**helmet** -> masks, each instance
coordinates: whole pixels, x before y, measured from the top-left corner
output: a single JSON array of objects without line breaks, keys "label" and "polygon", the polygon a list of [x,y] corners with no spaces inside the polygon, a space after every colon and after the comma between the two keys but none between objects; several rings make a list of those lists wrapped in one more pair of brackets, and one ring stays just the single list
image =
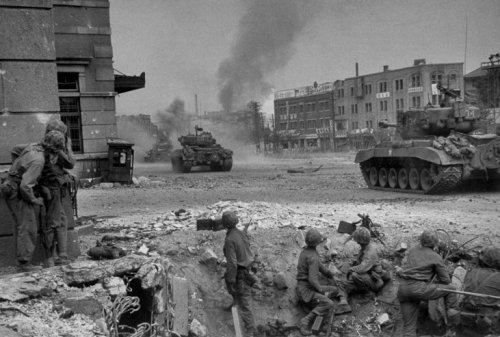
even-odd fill
[{"label": "helmet", "polygon": [[56,153],[59,151],[64,149],[65,145],[65,138],[64,134],[58,131],[54,130],[53,131],[49,131],[44,137],[41,143],[41,144],[44,148],[50,152]]},{"label": "helmet", "polygon": [[64,134],[66,134],[67,130],[67,128],[65,124],[60,120],[56,118],[51,118],[47,124],[46,129],[46,133],[47,133],[54,130],[58,131]]},{"label": "helmet", "polygon": [[365,227],[360,227],[356,229],[352,235],[353,240],[359,244],[363,245],[367,245],[370,241],[371,237],[370,231]]},{"label": "helmet", "polygon": [[439,240],[437,233],[435,231],[425,230],[420,236],[419,241],[420,239],[420,244],[424,247],[434,248],[437,244],[438,244]]},{"label": "helmet", "polygon": [[493,247],[488,247],[483,250],[479,256],[479,259],[482,264],[483,265],[490,268],[500,269],[500,247],[492,246]]},{"label": "helmet", "polygon": [[308,247],[314,248],[315,247],[319,244],[324,241],[324,239],[322,235],[320,234],[318,230],[314,229],[310,229],[306,234],[305,241]]},{"label": "helmet", "polygon": [[239,220],[235,212],[229,211],[225,211],[222,216],[222,223],[225,228],[231,228],[235,227]]}]

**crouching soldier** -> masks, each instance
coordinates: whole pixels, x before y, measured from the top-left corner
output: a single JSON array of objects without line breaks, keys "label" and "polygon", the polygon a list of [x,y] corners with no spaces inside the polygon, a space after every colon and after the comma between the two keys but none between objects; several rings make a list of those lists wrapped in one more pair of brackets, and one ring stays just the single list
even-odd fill
[{"label": "crouching soldier", "polygon": [[329,311],[334,309],[334,302],[330,297],[336,297],[340,295],[341,291],[338,287],[330,285],[324,285],[320,284],[319,279],[320,273],[328,278],[333,279],[333,273],[326,267],[320,263],[320,258],[316,247],[325,240],[320,233],[315,229],[310,229],[306,234],[305,241],[306,245],[299,256],[297,268],[297,282],[296,291],[298,299],[306,303],[311,303],[315,304],[314,309],[308,314],[300,320],[300,331],[302,335],[311,335],[312,331],[309,327],[315,317],[327,315]]},{"label": "crouching soldier", "polygon": [[369,230],[364,227],[358,227],[352,235],[352,239],[362,247],[357,258],[347,275],[347,280],[346,289],[349,293],[359,291],[371,291],[376,292],[380,291],[387,282],[391,280],[391,273],[383,267],[380,259],[378,255],[377,248],[373,242],[371,242],[371,235]]},{"label": "crouching soldier", "polygon": [[[458,324],[460,314],[457,308],[457,295],[439,289],[456,290],[455,286],[451,285],[450,277],[445,267],[443,258],[432,249],[438,244],[438,237],[436,233],[432,231],[424,231],[420,237],[420,245],[412,248],[408,251],[407,259],[403,269],[397,272],[400,278],[399,290],[397,294],[400,304],[400,308],[403,320],[403,337],[412,337],[416,336],[418,314],[421,300],[433,300],[444,297],[447,310],[448,323],[451,327],[447,332],[447,336],[454,336],[455,334],[452,327]],[[440,285],[433,282],[435,277]]]},{"label": "crouching soldier", "polygon": [[227,267],[225,275],[226,286],[229,293],[233,296],[234,302],[239,308],[241,317],[247,332],[246,336],[253,337],[255,330],[255,324],[253,314],[251,308],[251,285],[255,282],[255,278],[250,274],[250,268],[253,262],[253,255],[250,249],[249,239],[247,235],[236,227],[239,220],[235,213],[227,211],[222,215],[222,224],[227,230],[223,251],[227,262]]},{"label": "crouching soldier", "polygon": [[15,224],[14,234],[17,260],[21,271],[30,271],[38,268],[31,264],[31,260],[36,246],[37,239],[38,221],[39,210],[44,207],[43,200],[35,195],[34,188],[38,181],[42,173],[43,168],[46,162],[56,163],[58,156],[58,152],[64,148],[64,135],[57,131],[51,131],[45,135],[41,143],[18,145],[12,151],[12,158],[13,162],[6,179],[0,186],[0,197],[4,197],[14,220]]},{"label": "crouching soldier", "polygon": [[[478,296],[465,296],[461,304],[462,310],[460,326],[461,335],[469,337],[475,336],[500,335],[500,313],[498,309],[500,308],[500,247],[492,246],[484,249],[479,256],[479,266],[468,271],[464,280],[464,291],[478,294]],[[482,294],[487,296],[480,296]]]}]

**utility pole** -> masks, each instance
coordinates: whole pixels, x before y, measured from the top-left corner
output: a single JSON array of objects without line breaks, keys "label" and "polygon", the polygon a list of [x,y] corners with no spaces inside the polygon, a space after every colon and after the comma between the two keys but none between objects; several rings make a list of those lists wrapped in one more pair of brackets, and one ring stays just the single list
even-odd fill
[{"label": "utility pole", "polygon": [[248,105],[248,106],[252,112],[253,117],[254,131],[254,139],[256,147],[256,151],[260,153],[260,142],[261,136],[262,122],[261,105],[260,103],[255,101],[251,101]]}]

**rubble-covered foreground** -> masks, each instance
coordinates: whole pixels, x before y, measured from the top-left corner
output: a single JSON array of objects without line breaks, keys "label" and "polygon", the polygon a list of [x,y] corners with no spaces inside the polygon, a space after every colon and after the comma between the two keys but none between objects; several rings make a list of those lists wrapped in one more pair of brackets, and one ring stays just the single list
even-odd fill
[{"label": "rubble-covered foreground", "polygon": [[[340,278],[344,268],[358,251],[358,245],[351,241],[344,244],[349,235],[336,232],[340,220],[358,221],[357,213],[368,213],[374,222],[379,224],[385,246],[379,243],[381,254],[395,266],[400,264],[400,255],[396,253],[403,243],[413,246],[419,233],[425,228],[441,229],[442,238],[451,248],[470,240],[462,249],[471,254],[482,246],[498,242],[500,229],[491,228],[489,235],[477,236],[482,224],[471,223],[474,214],[464,209],[444,209],[428,214],[412,201],[371,203],[353,202],[326,204],[231,201],[219,201],[207,206],[178,209],[153,214],[139,213],[122,217],[82,217],[79,229],[81,251],[86,252],[95,246],[122,251],[125,256],[110,260],[94,261],[83,255],[68,266],[51,268],[27,275],[4,276],[0,281],[0,336],[111,336],[119,330],[121,336],[146,336],[153,331],[158,336],[166,336],[169,328],[187,336],[189,328],[191,336],[234,336],[232,316],[228,309],[232,300],[226,291],[222,277],[225,269],[222,249],[225,231],[197,231],[197,219],[218,219],[225,210],[235,210],[241,220],[239,227],[249,223],[248,230],[258,263],[258,282],[253,290],[254,310],[261,336],[300,336],[295,326],[304,313],[295,297],[295,271],[297,259],[304,242],[305,231],[313,227],[318,229],[329,239],[319,252]],[[375,297],[369,294],[351,297],[352,313],[335,316],[333,332],[347,336],[399,336],[399,313],[395,296],[398,282],[393,282]],[[123,308],[131,309],[116,320],[116,308]],[[139,307],[131,300],[139,296]],[[129,325],[132,329],[119,329],[120,325]]]}]

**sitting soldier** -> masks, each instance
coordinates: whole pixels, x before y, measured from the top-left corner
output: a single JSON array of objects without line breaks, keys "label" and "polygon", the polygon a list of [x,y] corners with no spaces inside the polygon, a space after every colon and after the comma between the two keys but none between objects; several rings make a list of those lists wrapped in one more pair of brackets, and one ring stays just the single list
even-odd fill
[{"label": "sitting soldier", "polygon": [[391,280],[391,276],[390,272],[384,269],[379,258],[376,246],[371,241],[370,231],[364,227],[359,227],[352,235],[352,239],[362,247],[357,258],[353,265],[349,270],[346,285],[346,289],[349,293],[368,290],[369,291],[377,292],[381,290],[387,281]]},{"label": "sitting soldier", "polygon": [[296,290],[299,300],[309,304],[314,304],[315,306],[311,312],[301,319],[300,324],[300,333],[305,336],[313,334],[309,326],[315,316],[323,316],[329,313],[334,307],[334,302],[329,298],[339,296],[342,292],[338,287],[331,285],[324,285],[320,284],[319,279],[320,273],[333,281],[333,273],[325,266],[320,263],[320,258],[316,248],[320,244],[324,241],[323,236],[315,229],[311,229],[306,233],[305,242],[307,246],[303,248],[298,260],[297,271],[297,283]]}]

